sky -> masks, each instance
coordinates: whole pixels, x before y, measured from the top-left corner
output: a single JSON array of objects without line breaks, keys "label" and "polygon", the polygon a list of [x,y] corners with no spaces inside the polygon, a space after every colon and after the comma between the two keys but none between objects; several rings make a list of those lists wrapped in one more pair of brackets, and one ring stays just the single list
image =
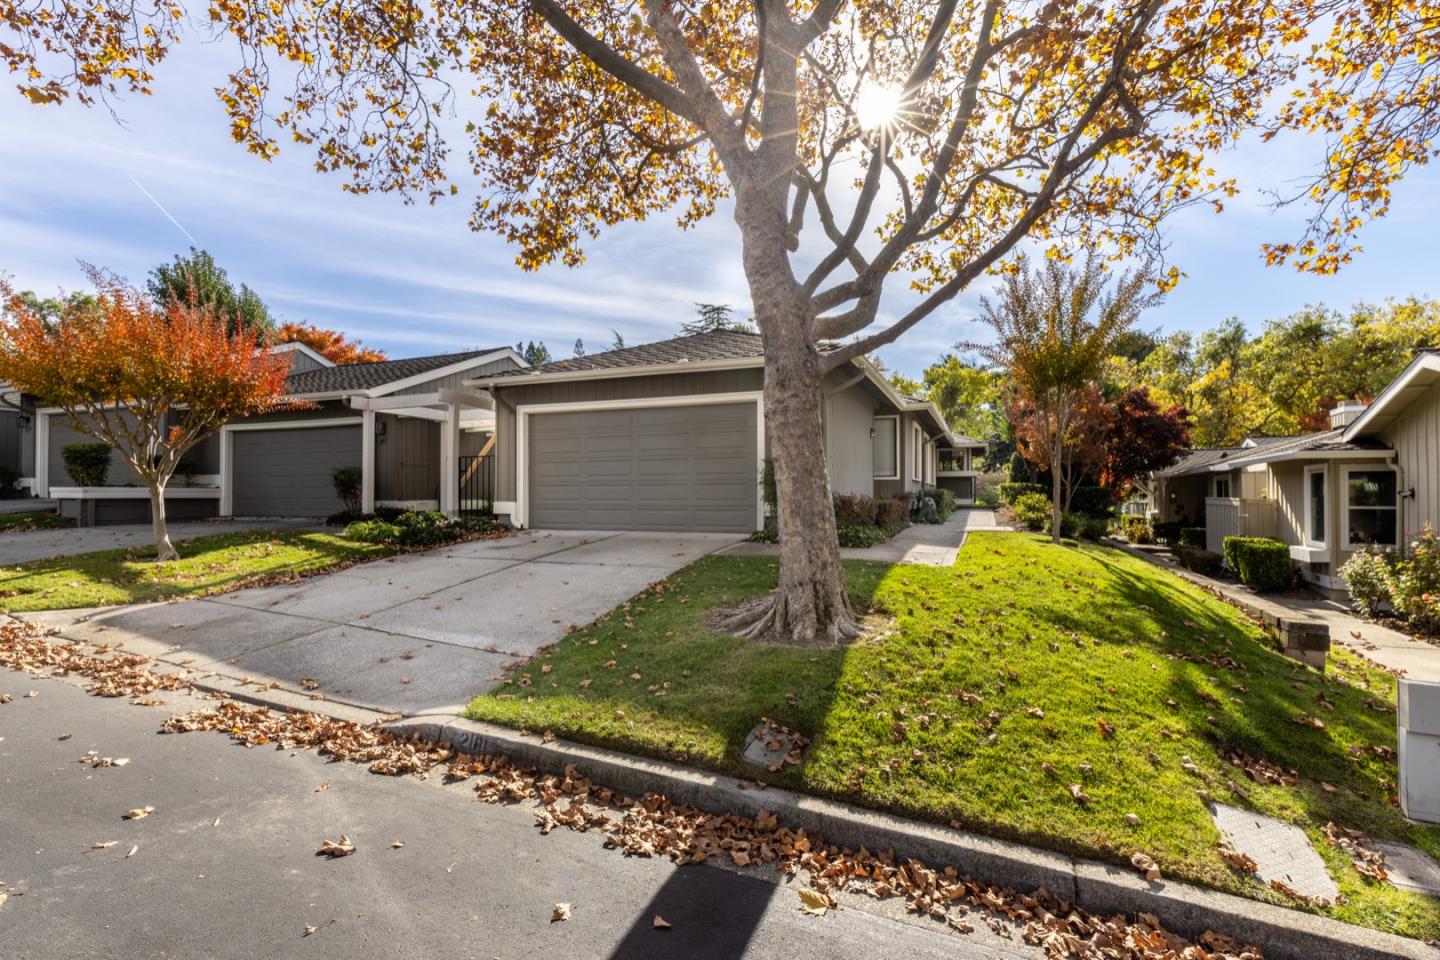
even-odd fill
[{"label": "sky", "polygon": [[[396,358],[541,339],[557,358],[570,356],[578,338],[591,353],[607,348],[617,330],[630,345],[673,336],[699,302],[731,304],[742,318],[749,313],[736,229],[725,210],[688,232],[664,216],[611,229],[586,245],[588,263],[577,269],[554,266],[527,273],[513,264],[515,251],[499,238],[468,229],[469,197],[481,185],[460,178],[461,194],[433,206],[381,195],[358,197],[340,191],[342,177],[315,173],[308,150],[292,147],[266,163],[234,144],[213,90],[231,63],[221,48],[193,43],[180,47],[159,68],[155,96],[121,100],[114,108],[33,107],[6,84],[0,91],[0,269],[20,288],[47,294],[84,287],[83,260],[136,280],[192,245],[208,250],[235,280],[256,289],[279,318],[337,328]],[[1252,330],[1314,302],[1343,308],[1362,300],[1439,296],[1433,226],[1440,216],[1440,178],[1426,170],[1399,186],[1391,216],[1366,229],[1363,254],[1336,277],[1316,277],[1263,265],[1260,242],[1295,239],[1304,209],[1272,210],[1264,190],[1283,190],[1309,169],[1317,142],[1245,146],[1219,159],[1218,167],[1241,178],[1243,192],[1219,215],[1197,207],[1174,217],[1165,228],[1169,259],[1187,274],[1180,287],[1141,322],[1148,331],[1203,330],[1235,315]],[[888,368],[913,376],[959,342],[986,339],[976,317],[982,282],[879,353]],[[901,313],[910,294],[892,281],[881,318]],[[474,106],[461,97],[459,121]],[[464,166],[464,143],[451,152]]]}]

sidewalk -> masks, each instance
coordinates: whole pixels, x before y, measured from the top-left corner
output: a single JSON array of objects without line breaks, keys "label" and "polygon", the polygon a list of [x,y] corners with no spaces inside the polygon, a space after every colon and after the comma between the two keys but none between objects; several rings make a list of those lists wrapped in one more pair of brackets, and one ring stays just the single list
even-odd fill
[{"label": "sidewalk", "polygon": [[[895,564],[918,564],[936,566],[952,566],[968,533],[977,530],[1010,530],[997,524],[993,511],[982,507],[961,507],[944,524],[912,524],[887,541],[868,548],[841,548],[841,558],[874,561]],[[745,541],[718,553],[732,556],[779,556],[779,545]]]}]

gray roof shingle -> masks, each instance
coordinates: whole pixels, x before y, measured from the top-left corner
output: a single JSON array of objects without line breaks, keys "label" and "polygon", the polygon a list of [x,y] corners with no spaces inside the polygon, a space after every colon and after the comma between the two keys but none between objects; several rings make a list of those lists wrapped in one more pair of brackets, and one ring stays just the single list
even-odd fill
[{"label": "gray roof shingle", "polygon": [[464,352],[317,368],[296,372],[287,377],[286,388],[290,394],[295,395],[367,390],[437,370],[468,359],[507,349],[505,346]]},{"label": "gray roof shingle", "polygon": [[683,336],[657,342],[622,348],[495,374],[486,379],[499,379],[525,375],[617,369],[687,362],[719,361],[759,358],[763,353],[761,338],[758,333],[729,330],[720,330]]},{"label": "gray roof shingle", "polygon": [[1278,437],[1247,437],[1249,445],[1244,447],[1207,448],[1195,450],[1170,467],[1156,472],[1156,476],[1178,476],[1206,472],[1223,463],[1239,465],[1261,463],[1298,453],[1329,453],[1380,449],[1384,446],[1366,441],[1346,441],[1342,439],[1343,428],[1306,434]]}]

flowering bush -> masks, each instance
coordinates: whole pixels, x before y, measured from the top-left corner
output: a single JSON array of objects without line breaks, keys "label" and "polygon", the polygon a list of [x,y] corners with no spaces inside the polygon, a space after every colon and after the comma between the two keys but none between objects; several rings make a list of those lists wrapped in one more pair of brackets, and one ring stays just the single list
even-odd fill
[{"label": "flowering bush", "polygon": [[1389,572],[1390,599],[1396,611],[1409,620],[1416,630],[1426,633],[1440,632],[1440,536],[1428,525],[1411,541],[1408,555],[1396,560]]},{"label": "flowering bush", "polygon": [[1386,602],[1391,601],[1391,568],[1394,562],[1394,555],[1387,551],[1383,552],[1366,549],[1355,553],[1339,569],[1338,573],[1346,582],[1353,605],[1368,616],[1374,617]]}]

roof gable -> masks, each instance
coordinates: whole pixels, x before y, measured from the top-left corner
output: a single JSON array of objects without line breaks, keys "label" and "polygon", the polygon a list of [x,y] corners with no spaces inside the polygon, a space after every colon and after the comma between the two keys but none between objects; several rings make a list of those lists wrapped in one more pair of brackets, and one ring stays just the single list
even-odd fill
[{"label": "roof gable", "polygon": [[321,394],[376,391],[383,392],[401,388],[407,381],[435,376],[450,368],[462,369],[468,364],[481,362],[513,352],[508,346],[482,350],[336,366],[299,371],[287,377],[286,390],[293,395],[302,396]]}]

